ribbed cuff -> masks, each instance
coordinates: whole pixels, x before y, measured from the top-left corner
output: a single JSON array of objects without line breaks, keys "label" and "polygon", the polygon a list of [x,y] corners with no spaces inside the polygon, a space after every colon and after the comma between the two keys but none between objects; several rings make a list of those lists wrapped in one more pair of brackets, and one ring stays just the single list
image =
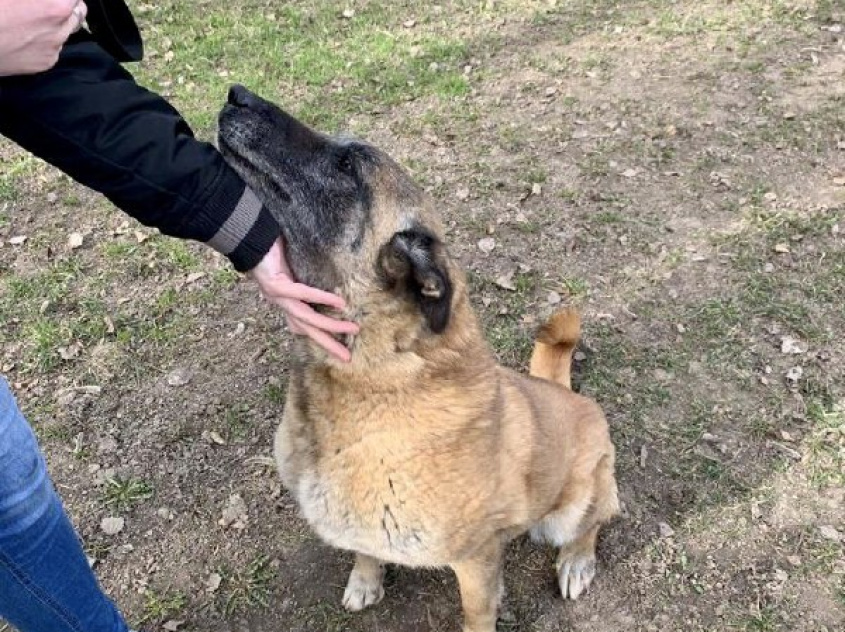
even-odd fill
[{"label": "ribbed cuff", "polygon": [[251,270],[261,261],[270,249],[272,245],[280,236],[280,228],[277,222],[266,208],[262,206],[254,223],[235,249],[227,255],[237,271],[244,272]]}]

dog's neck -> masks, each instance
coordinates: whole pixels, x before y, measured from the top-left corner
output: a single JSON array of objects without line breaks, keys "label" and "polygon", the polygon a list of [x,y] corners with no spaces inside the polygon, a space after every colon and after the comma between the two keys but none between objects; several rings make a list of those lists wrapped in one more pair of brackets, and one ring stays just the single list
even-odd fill
[{"label": "dog's neck", "polygon": [[469,302],[466,292],[462,290],[453,297],[449,324],[441,334],[435,334],[429,331],[418,313],[412,309],[402,310],[393,303],[386,303],[376,294],[371,301],[364,301],[356,309],[361,330],[348,344],[352,358],[349,363],[342,363],[329,357],[311,343],[302,340],[299,347],[302,369],[322,373],[325,379],[354,388],[378,389],[385,385],[394,388],[415,384],[423,376],[440,376],[451,381],[464,374],[483,375],[482,365],[495,362],[493,355],[484,339],[478,319]]}]

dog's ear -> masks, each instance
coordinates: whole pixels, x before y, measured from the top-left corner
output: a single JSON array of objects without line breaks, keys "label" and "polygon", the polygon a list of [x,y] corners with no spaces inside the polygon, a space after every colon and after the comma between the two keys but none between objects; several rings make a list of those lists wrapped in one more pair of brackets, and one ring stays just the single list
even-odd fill
[{"label": "dog's ear", "polygon": [[417,304],[431,331],[438,334],[444,331],[449,322],[453,289],[447,269],[445,256],[442,243],[430,233],[422,229],[413,229],[396,233],[389,242],[382,247],[379,254],[379,262],[380,272],[388,288],[403,293]]}]

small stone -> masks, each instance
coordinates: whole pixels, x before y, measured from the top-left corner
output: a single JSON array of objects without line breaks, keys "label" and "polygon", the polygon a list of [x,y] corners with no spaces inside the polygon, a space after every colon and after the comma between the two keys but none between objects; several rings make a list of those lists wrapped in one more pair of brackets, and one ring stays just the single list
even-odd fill
[{"label": "small stone", "polygon": [[496,246],[496,241],[492,237],[488,237],[482,239],[478,241],[477,246],[483,253],[487,254],[491,253]]},{"label": "small stone", "polygon": [[68,246],[72,249],[76,249],[80,248],[83,244],[84,240],[84,236],[80,233],[74,232],[69,235],[68,240]]},{"label": "small stone", "polygon": [[830,525],[819,526],[819,532],[821,536],[825,539],[833,541],[838,542],[842,540],[842,534],[834,527]]},{"label": "small stone", "polygon": [[14,245],[21,245],[27,241],[28,237],[23,235],[21,235],[12,237],[8,240],[9,244]]},{"label": "small stone", "polygon": [[576,351],[573,355],[573,359],[578,362],[581,362],[587,359],[587,355],[582,351]]},{"label": "small stone", "polygon": [[177,632],[182,625],[186,622],[183,620],[169,620],[162,624],[162,629],[168,632]]},{"label": "small stone", "polygon": [[686,328],[683,324],[679,323],[677,325],[676,323],[676,328],[677,332],[682,334],[686,332]]},{"label": "small stone", "polygon": [[559,293],[555,291],[550,291],[547,297],[547,303],[551,305],[556,305],[561,303],[562,299]]},{"label": "small stone", "polygon": [[794,567],[798,567],[801,566],[802,562],[801,558],[798,556],[792,555],[794,556],[788,556],[786,559],[788,563]]},{"label": "small stone", "polygon": [[639,172],[638,170],[633,168],[629,168],[622,172],[621,175],[626,178],[633,178],[637,176]]},{"label": "small stone", "polygon": [[701,440],[708,443],[714,443],[718,442],[719,438],[717,435],[708,432],[704,432],[701,436]]},{"label": "small stone", "polygon": [[355,13],[354,9],[348,8],[349,9],[346,9],[342,12],[342,16],[346,19],[350,19],[354,17]]},{"label": "small stone", "polygon": [[125,525],[125,521],[123,517],[106,517],[101,521],[100,528],[107,535],[112,536],[121,532]]},{"label": "small stone", "polygon": [[670,538],[674,536],[675,532],[673,528],[669,524],[664,522],[659,522],[658,527],[659,533],[662,538]]},{"label": "small stone", "polygon": [[537,183],[533,183],[531,193],[535,196],[540,196],[542,192],[542,188],[541,184]]},{"label": "small stone", "polygon": [[413,28],[416,24],[416,20],[412,19],[410,19],[403,22],[403,27],[408,28]]},{"label": "small stone", "polygon": [[775,245],[773,249],[775,253],[781,254],[785,254],[790,253],[790,249],[788,245],[783,243],[780,243]]},{"label": "small stone", "polygon": [[180,387],[189,383],[192,377],[186,369],[178,368],[171,372],[166,379],[168,385],[172,387]]},{"label": "small stone", "polygon": [[469,188],[462,187],[456,191],[455,196],[458,200],[463,201],[467,200],[470,194]]},{"label": "small stone", "polygon": [[774,270],[774,266],[771,262],[767,262],[764,266],[763,270],[767,273],[772,273]]}]

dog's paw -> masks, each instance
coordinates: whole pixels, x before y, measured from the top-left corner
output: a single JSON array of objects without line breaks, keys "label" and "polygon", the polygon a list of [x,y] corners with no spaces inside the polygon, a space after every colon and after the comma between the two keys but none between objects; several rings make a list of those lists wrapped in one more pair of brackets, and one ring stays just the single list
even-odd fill
[{"label": "dog's paw", "polygon": [[560,561],[558,565],[558,578],[560,590],[563,598],[577,599],[582,593],[586,592],[596,574],[596,559],[594,555],[577,555]]},{"label": "dog's paw", "polygon": [[361,610],[368,606],[374,605],[380,602],[384,596],[383,579],[383,570],[374,576],[367,577],[354,568],[350,575],[343,597],[343,605],[345,609],[352,612],[356,612]]}]

